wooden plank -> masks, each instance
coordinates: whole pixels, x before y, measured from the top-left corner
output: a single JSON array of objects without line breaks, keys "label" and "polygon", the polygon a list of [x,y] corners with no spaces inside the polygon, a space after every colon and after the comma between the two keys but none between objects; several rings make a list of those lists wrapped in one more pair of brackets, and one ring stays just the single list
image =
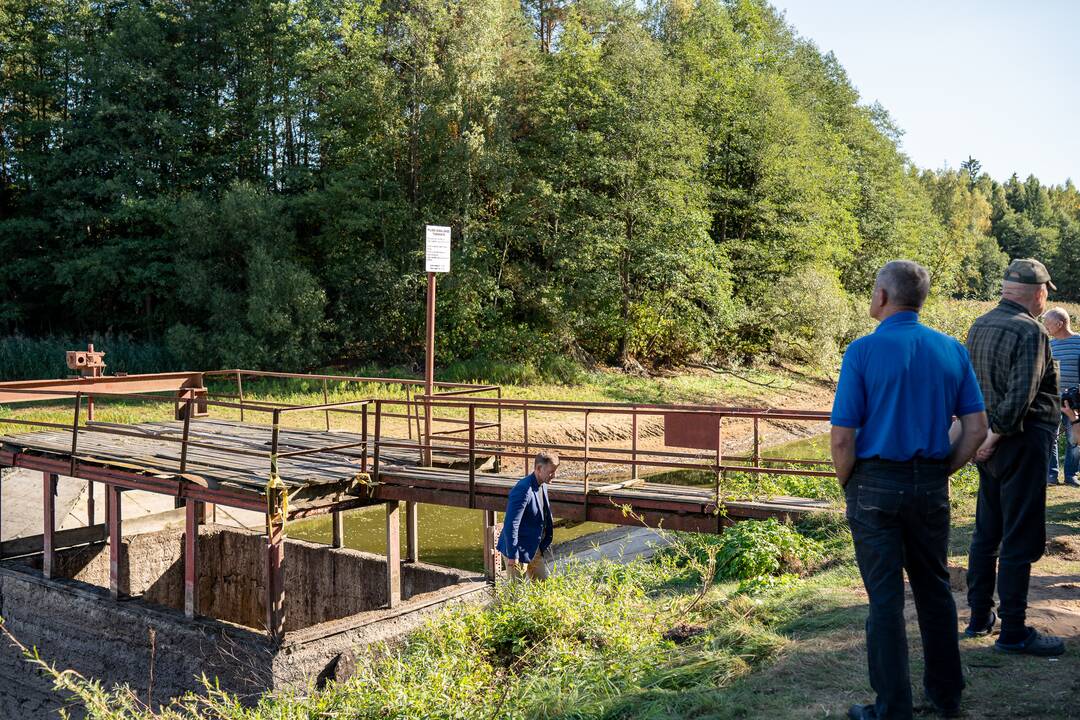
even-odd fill
[{"label": "wooden plank", "polygon": [[50,473],[43,473],[43,533],[42,552],[43,550],[42,569],[45,578],[52,578],[55,562],[54,544],[55,522],[55,493],[58,476]]}]

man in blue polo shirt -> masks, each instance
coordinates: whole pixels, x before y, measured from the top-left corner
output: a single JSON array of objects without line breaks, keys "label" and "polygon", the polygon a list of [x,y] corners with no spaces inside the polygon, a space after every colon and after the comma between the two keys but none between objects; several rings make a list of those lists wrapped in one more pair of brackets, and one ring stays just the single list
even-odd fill
[{"label": "man in blue polo shirt", "polygon": [[[831,449],[838,478],[845,488],[847,509],[858,565],[870,600],[866,629],[870,682],[877,695],[875,704],[851,706],[848,714],[853,720],[911,718],[913,711],[904,616],[904,573],[906,569],[915,600],[925,656],[924,692],[937,713],[958,718],[963,681],[959,654],[956,606],[950,591],[947,558],[950,523],[949,476],[969,461],[987,434],[983,399],[966,350],[958,341],[918,323],[918,314],[929,292],[929,275],[923,267],[911,261],[893,261],[878,272],[869,312],[880,323],[874,332],[853,342],[845,352],[832,412]],[[949,429],[955,415],[960,419],[963,431],[955,444],[950,444]]]}]

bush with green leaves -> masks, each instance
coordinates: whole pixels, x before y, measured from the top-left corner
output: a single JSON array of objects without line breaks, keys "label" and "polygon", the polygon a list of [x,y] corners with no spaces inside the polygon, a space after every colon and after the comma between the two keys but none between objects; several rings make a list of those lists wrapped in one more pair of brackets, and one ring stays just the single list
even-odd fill
[{"label": "bush with green leaves", "polygon": [[710,557],[715,557],[715,579],[729,581],[745,581],[788,573],[803,575],[818,567],[825,559],[822,542],[802,535],[792,526],[771,518],[763,521],[752,520],[740,521],[719,535],[677,533],[673,548],[664,553],[677,558],[681,555],[697,567],[708,566]]}]

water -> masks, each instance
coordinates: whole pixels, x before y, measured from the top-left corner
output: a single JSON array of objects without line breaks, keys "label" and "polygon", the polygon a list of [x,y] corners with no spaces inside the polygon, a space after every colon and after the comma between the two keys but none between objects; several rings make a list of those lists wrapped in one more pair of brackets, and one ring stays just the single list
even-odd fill
[{"label": "water", "polygon": [[[419,505],[419,540],[421,561],[473,571],[482,571],[482,511],[434,505]],[[357,550],[380,554],[385,554],[385,512],[382,506],[351,511],[344,513],[345,546]],[[763,456],[805,459],[827,459],[829,455],[829,436],[824,434],[787,443],[763,451]],[[288,530],[291,537],[314,542],[331,543],[332,520],[328,515],[290,524]],[[678,470],[649,475],[650,481],[681,485],[712,486],[716,476],[710,471]],[[573,524],[560,524],[555,530],[554,542],[558,543],[613,527],[607,524],[588,522]],[[405,525],[402,521],[401,544],[405,545]]]},{"label": "water", "polygon": [[[419,559],[424,562],[479,572],[483,570],[482,555],[482,511],[434,505],[418,505]],[[372,553],[385,554],[385,509],[381,506],[344,512],[345,547]],[[325,516],[291,523],[288,528],[289,535],[298,539],[329,544],[332,538],[332,518]],[[554,542],[558,543],[612,527],[603,523],[588,522],[573,524],[561,524],[555,529]],[[405,544],[405,523],[401,522],[401,540],[403,551]],[[501,512],[498,516],[501,528],[502,516]]]}]

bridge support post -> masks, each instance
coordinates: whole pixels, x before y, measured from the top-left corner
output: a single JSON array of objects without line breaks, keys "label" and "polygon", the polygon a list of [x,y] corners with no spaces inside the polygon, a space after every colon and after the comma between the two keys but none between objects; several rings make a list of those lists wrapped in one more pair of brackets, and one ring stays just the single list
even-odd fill
[{"label": "bridge support post", "polygon": [[113,600],[119,599],[121,593],[120,582],[120,569],[122,546],[122,517],[121,488],[107,483],[106,487],[107,503],[107,516],[109,536],[110,568],[110,595]]},{"label": "bridge support post", "polygon": [[387,607],[392,608],[400,604],[401,600],[401,568],[400,545],[400,519],[399,502],[395,500],[386,504],[386,553]]},{"label": "bridge support post", "polygon": [[267,548],[267,595],[266,599],[267,619],[267,629],[272,639],[279,642],[284,638],[285,613],[284,566],[284,555],[285,533],[284,526],[280,519],[276,520],[271,518],[268,525]]},{"label": "bridge support post", "polygon": [[332,514],[332,547],[336,548],[340,548],[344,547],[344,532],[342,511],[334,511]]},{"label": "bridge support post", "polygon": [[491,580],[495,580],[499,574],[500,566],[497,547],[497,538],[498,528],[496,511],[483,510],[483,532],[484,572],[486,577]]},{"label": "bridge support post", "polygon": [[43,554],[42,569],[44,577],[51,578],[53,574],[55,561],[54,544],[55,520],[55,498],[58,476],[50,473],[43,473]]},{"label": "bridge support post", "polygon": [[413,563],[418,562],[419,547],[418,544],[418,504],[412,500],[405,503],[406,515],[406,561]]},{"label": "bridge support post", "polygon": [[184,556],[185,614],[188,619],[194,618],[198,610],[198,570],[197,566],[198,540],[198,527],[201,523],[200,516],[204,511],[203,503],[199,503],[193,500],[188,500],[185,510]]}]

